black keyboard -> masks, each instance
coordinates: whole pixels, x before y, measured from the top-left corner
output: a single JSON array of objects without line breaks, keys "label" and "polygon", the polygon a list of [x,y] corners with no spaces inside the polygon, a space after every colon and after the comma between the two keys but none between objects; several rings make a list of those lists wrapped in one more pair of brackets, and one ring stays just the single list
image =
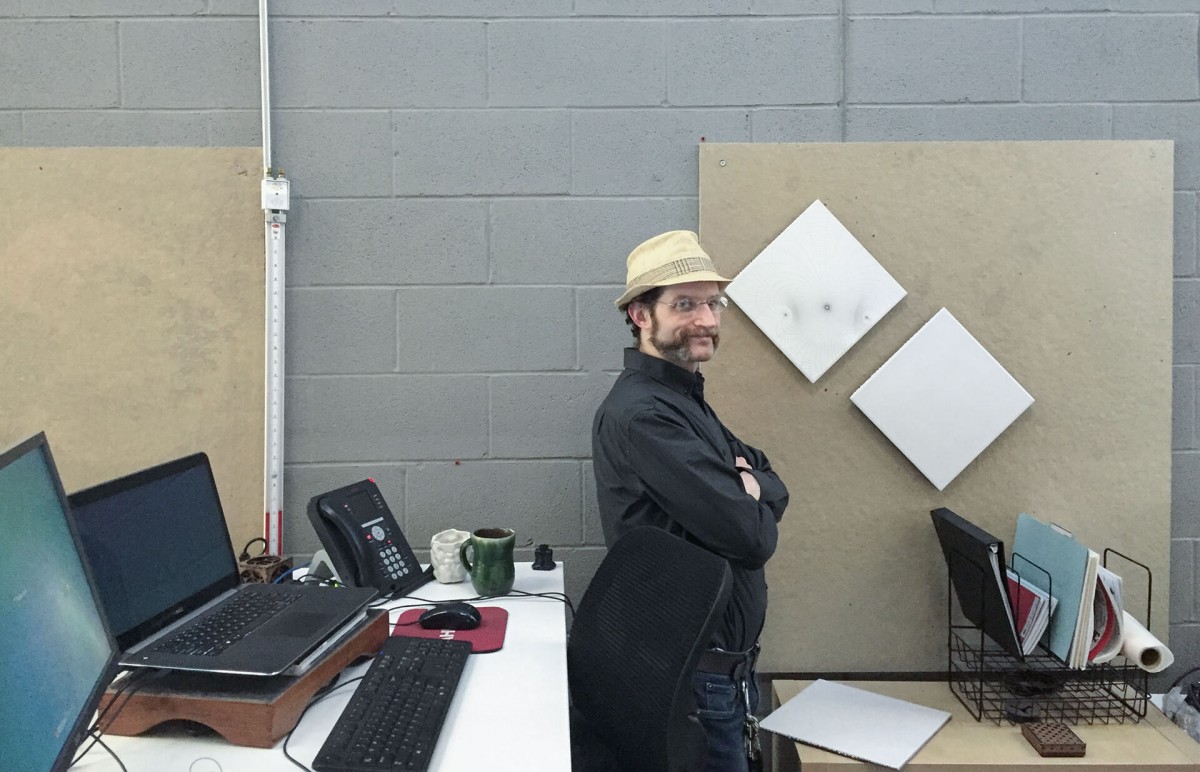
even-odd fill
[{"label": "black keyboard", "polygon": [[243,591],[223,602],[210,612],[194,620],[155,645],[153,651],[173,654],[210,656],[218,654],[273,617],[289,605],[303,597],[300,592],[268,593],[251,589]]},{"label": "black keyboard", "polygon": [[318,772],[375,772],[381,770],[402,770],[406,772],[423,772],[427,769],[443,724],[471,649],[470,642],[394,636],[387,639],[311,765]]}]

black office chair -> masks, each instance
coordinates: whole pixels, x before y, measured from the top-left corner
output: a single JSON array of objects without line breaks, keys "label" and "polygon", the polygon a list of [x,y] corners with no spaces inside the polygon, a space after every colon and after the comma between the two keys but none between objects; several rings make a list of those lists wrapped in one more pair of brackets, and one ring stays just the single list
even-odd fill
[{"label": "black office chair", "polygon": [[704,733],[697,719],[691,680],[699,659],[727,605],[731,583],[730,568],[724,559],[657,528],[639,527],[630,531],[613,545],[598,569],[575,614],[567,649],[569,688],[572,702],[571,719],[573,770],[685,771],[699,768],[704,753]]}]

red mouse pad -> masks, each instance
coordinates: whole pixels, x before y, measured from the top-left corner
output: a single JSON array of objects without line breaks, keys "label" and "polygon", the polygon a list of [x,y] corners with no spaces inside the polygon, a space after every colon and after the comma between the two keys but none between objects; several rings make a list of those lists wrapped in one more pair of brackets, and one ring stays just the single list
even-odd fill
[{"label": "red mouse pad", "polygon": [[499,650],[503,644],[507,624],[508,610],[498,607],[478,607],[481,619],[480,626],[471,630],[448,630],[426,629],[419,626],[418,621],[421,615],[429,609],[423,608],[410,609],[401,613],[392,632],[392,636],[400,636],[467,641],[472,644],[472,653],[484,653]]}]

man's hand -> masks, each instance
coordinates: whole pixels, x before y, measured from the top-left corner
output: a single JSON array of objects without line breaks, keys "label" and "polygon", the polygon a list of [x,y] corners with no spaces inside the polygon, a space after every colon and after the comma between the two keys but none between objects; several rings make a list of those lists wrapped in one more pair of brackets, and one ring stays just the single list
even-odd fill
[{"label": "man's hand", "polygon": [[744,457],[738,455],[735,459],[735,469],[749,471],[753,468]]},{"label": "man's hand", "polygon": [[740,474],[746,492],[753,497],[756,501],[760,499],[761,491],[758,481],[750,472],[742,470]]}]

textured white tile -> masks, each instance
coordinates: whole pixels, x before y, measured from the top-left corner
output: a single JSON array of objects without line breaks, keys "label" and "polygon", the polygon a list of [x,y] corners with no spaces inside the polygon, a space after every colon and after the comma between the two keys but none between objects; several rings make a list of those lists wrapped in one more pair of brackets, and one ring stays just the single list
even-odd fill
[{"label": "textured white tile", "polygon": [[820,201],[815,201],[738,274],[726,291],[739,307],[812,383],[816,381],[871,328],[905,296],[906,292]]},{"label": "textured white tile", "polygon": [[946,309],[942,308],[851,396],[851,400],[939,490],[943,489],[1034,402],[1033,398]]}]

